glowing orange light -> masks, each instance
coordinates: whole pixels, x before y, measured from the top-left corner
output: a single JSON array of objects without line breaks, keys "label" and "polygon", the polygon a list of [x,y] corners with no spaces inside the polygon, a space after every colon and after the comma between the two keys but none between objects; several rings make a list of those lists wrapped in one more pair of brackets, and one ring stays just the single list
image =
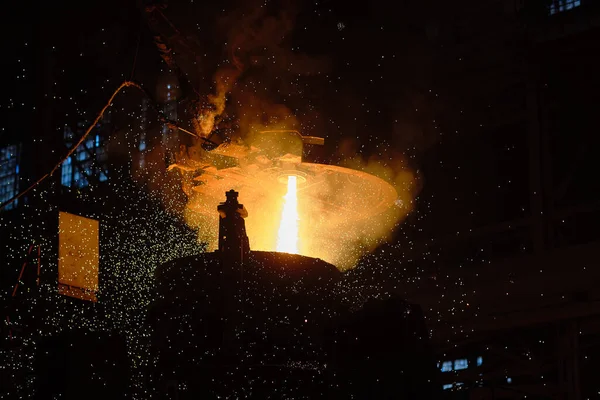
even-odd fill
[{"label": "glowing orange light", "polygon": [[289,175],[287,183],[287,192],[284,198],[284,206],[280,225],[278,233],[277,247],[277,251],[295,254],[298,254],[298,223],[299,219],[298,212],[297,185],[297,177],[293,175]]},{"label": "glowing orange light", "polygon": [[[413,201],[413,174],[402,168],[399,173],[374,161],[367,167],[357,164],[357,169],[333,165],[302,162],[301,156],[289,153],[283,156],[274,156],[266,143],[261,143],[264,148],[234,144],[221,145],[209,152],[202,151],[191,159],[182,158],[183,162],[168,167],[180,170],[184,191],[189,197],[184,213],[185,221],[198,232],[198,241],[207,245],[207,251],[217,250],[218,221],[214,211],[223,199],[223,194],[233,188],[240,193],[240,198],[250,214],[245,220],[251,249],[255,251],[276,251],[292,253],[325,260],[343,270],[353,268],[360,257],[388,239],[395,226],[410,212]],[[376,175],[387,176],[401,191],[397,192],[396,187]],[[200,169],[201,173],[192,179],[190,173]]]}]

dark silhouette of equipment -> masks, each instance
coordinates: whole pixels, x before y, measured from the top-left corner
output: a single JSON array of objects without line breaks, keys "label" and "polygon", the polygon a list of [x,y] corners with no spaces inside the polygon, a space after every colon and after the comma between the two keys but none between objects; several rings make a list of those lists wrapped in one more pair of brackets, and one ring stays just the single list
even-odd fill
[{"label": "dark silhouette of equipment", "polygon": [[222,357],[227,362],[233,363],[239,356],[239,350],[242,346],[241,341],[243,337],[243,318],[245,297],[244,292],[244,270],[250,250],[248,237],[246,233],[244,218],[248,216],[247,210],[238,201],[238,193],[232,189],[225,193],[226,201],[221,203],[217,208],[219,215],[219,245],[218,249],[221,266],[223,306],[222,311],[223,328]]},{"label": "dark silhouette of equipment", "polygon": [[419,307],[394,298],[369,303],[356,312],[339,291],[343,275],[336,267],[319,259],[286,253],[250,251],[244,221],[248,211],[238,201],[238,192],[231,190],[226,193],[227,200],[219,205],[219,250],[170,261],[156,269],[157,287],[160,295],[152,306],[148,321],[151,327],[153,350],[158,356],[155,373],[158,395],[168,399],[226,398],[262,399],[266,398],[411,399],[420,398],[435,399],[441,387],[435,381],[436,370],[422,313]]},{"label": "dark silhouette of equipment", "polygon": [[178,48],[187,50],[187,55],[195,59],[197,56],[192,48],[192,44],[188,41],[166,16],[163,12],[168,6],[168,1],[162,0],[138,0],[138,6],[142,11],[142,16],[153,34],[153,40],[160,55],[171,71],[175,73],[179,84],[182,90],[182,98],[190,97],[195,93],[194,88],[194,83],[190,82],[191,70],[182,70],[181,66],[175,58],[174,46],[178,46]]},{"label": "dark silhouette of equipment", "polygon": [[244,218],[248,217],[248,213],[244,206],[238,202],[238,197],[239,193],[233,190],[226,192],[226,201],[220,204],[217,208],[220,217],[219,222],[219,239],[218,248],[220,253],[224,256],[230,258],[234,261],[242,262],[247,256],[250,250],[248,237],[246,233]]},{"label": "dark silhouette of equipment", "polygon": [[358,399],[436,399],[440,395],[441,385],[433,383],[436,373],[435,358],[429,342],[429,337],[421,307],[406,302],[396,296],[385,300],[371,299],[360,310],[344,315],[337,326],[335,335],[336,341],[336,357],[334,361],[341,388],[344,393],[350,393]]},{"label": "dark silhouette of equipment", "polygon": [[125,338],[120,335],[82,330],[72,330],[50,337],[39,338],[35,363],[36,387],[36,399],[50,399],[55,398],[68,399],[124,399],[128,397],[129,391],[129,362]]}]

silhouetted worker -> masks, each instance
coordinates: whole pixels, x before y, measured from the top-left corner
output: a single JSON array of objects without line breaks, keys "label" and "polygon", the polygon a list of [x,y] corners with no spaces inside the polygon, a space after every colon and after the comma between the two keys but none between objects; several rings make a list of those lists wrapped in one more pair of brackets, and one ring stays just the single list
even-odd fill
[{"label": "silhouetted worker", "polygon": [[248,215],[247,210],[237,200],[239,193],[233,190],[226,192],[226,200],[217,207],[219,214],[219,235],[218,250],[220,254],[222,272],[223,304],[223,320],[224,324],[221,360],[225,363],[234,363],[239,356],[239,351],[242,346],[243,330],[242,321],[243,309],[244,265],[249,254],[249,241],[246,234],[244,218]]},{"label": "silhouetted worker", "polygon": [[249,253],[249,241],[246,232],[244,219],[249,215],[244,206],[238,202],[238,193],[232,189],[226,193],[226,201],[220,204],[217,208],[220,217],[219,222],[219,239],[218,248],[223,257],[231,257],[232,261],[243,261]]}]

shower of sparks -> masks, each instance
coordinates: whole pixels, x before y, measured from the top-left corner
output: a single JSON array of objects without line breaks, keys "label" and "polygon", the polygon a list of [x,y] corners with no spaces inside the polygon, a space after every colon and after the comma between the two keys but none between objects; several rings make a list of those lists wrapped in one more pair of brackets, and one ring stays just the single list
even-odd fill
[{"label": "shower of sparks", "polygon": [[[154,271],[156,267],[171,260],[202,252],[202,246],[197,242],[195,233],[177,223],[177,219],[164,210],[156,199],[119,179],[107,183],[123,200],[123,207],[98,215],[88,214],[101,222],[100,244],[103,257],[100,263],[103,274],[100,283],[102,293],[98,303],[104,306],[102,314],[90,312],[94,305],[83,302],[73,302],[58,293],[55,278],[47,270],[57,269],[57,259],[52,253],[52,244],[57,234],[56,228],[48,227],[35,234],[32,229],[39,223],[35,218],[26,218],[31,207],[28,203],[20,206],[24,216],[20,224],[12,224],[5,214],[0,214],[0,228],[12,239],[3,243],[4,259],[13,260],[9,266],[19,265],[26,250],[26,243],[41,244],[42,276],[38,295],[29,297],[25,294],[38,290],[26,281],[20,286],[15,299],[19,305],[18,309],[7,308],[10,318],[8,323],[3,315],[3,339],[15,344],[14,349],[8,347],[0,348],[0,365],[12,373],[12,383],[0,387],[0,398],[28,398],[35,392],[35,359],[37,340],[46,337],[50,337],[75,329],[83,329],[92,332],[117,332],[127,338],[127,349],[131,365],[131,390],[139,398],[149,398],[143,382],[143,369],[155,362],[148,351],[150,338],[145,323],[146,310],[155,299],[154,286]],[[92,190],[84,190],[79,193],[80,201],[110,202],[110,194],[103,198]],[[10,304],[8,299],[17,277],[3,283],[0,298],[1,304]],[[8,339],[8,327],[12,332],[12,339]],[[51,206],[49,212],[57,213],[57,209]],[[40,193],[46,196],[52,189]],[[36,329],[31,329],[34,318]]]},{"label": "shower of sparks", "polygon": [[[57,268],[56,258],[51,251],[57,232],[40,220],[40,214],[47,211],[58,212],[48,201],[39,209],[28,202],[18,203],[20,219],[8,213],[0,213],[0,228],[6,239],[1,241],[0,257],[6,270],[15,271],[20,267],[24,252],[31,243],[41,244],[43,278],[37,296],[28,296],[29,285],[22,285],[17,297],[20,307],[11,310],[10,320],[3,320],[3,339],[13,345],[0,348],[0,369],[7,382],[0,386],[0,398],[32,398],[36,390],[35,360],[37,340],[79,328],[92,332],[117,332],[126,338],[131,370],[132,398],[152,398],[147,374],[158,360],[150,345],[152,330],[147,326],[146,317],[153,304],[158,301],[154,271],[160,264],[203,252],[203,246],[198,243],[198,233],[208,232],[209,239],[217,236],[205,225],[196,232],[182,227],[174,216],[163,209],[172,206],[157,190],[141,193],[122,176],[108,176],[104,189],[71,187],[79,203],[101,210],[89,215],[101,222],[101,287],[98,305],[71,301],[59,295],[51,271]],[[415,243],[411,229],[399,232],[398,244],[378,248],[372,252],[368,242],[353,242],[352,231],[333,225],[327,232],[334,232],[342,241],[347,240],[362,257],[356,268],[346,273],[334,290],[334,295],[358,310],[370,299],[383,299],[399,294],[426,293],[430,302],[425,309],[429,323],[447,323],[448,319],[476,315],[479,308],[474,301],[475,290],[468,290],[464,281],[449,274],[435,274],[439,250],[428,246],[422,260],[412,255],[421,251]],[[131,111],[127,135],[114,140],[121,150],[126,148],[143,176],[154,177],[163,165],[154,165],[152,135],[156,122],[148,102],[141,102],[140,106]],[[75,102],[64,77],[72,76],[67,69],[54,84],[55,98],[72,99],[63,105],[76,118],[82,121],[88,120],[90,110],[82,106],[90,98],[104,95],[122,80],[122,72],[80,92]],[[296,177],[290,177],[284,219],[281,223],[277,250],[299,254],[298,238],[299,234]],[[74,70],[99,59],[109,61],[116,51],[108,30],[102,29],[97,38],[101,41],[79,52],[80,65],[69,59],[66,65]],[[292,57],[279,57],[272,63],[284,71],[293,71],[277,82],[285,82],[288,97],[311,92],[310,83],[287,60]],[[319,104],[307,96],[308,110],[276,116],[274,125],[286,126],[299,118],[301,131],[317,131],[322,126],[309,117]],[[195,350],[207,338],[194,330],[194,313],[180,316],[178,334],[193,332],[191,340],[179,342]],[[387,53],[372,59],[374,70],[396,71],[400,57]],[[257,79],[236,83],[241,90],[237,95],[259,94],[268,86]],[[1,109],[31,111],[37,105],[5,95]],[[353,113],[359,117],[366,113],[373,113],[372,102],[348,102],[344,114]],[[0,295],[1,304],[7,304],[16,278],[2,280]],[[325,120],[328,128],[344,131],[339,125],[346,119],[352,128],[359,126],[356,118],[332,118]],[[347,82],[345,75],[333,76],[319,72],[317,76],[326,77],[337,93],[341,81],[356,85],[356,77]],[[21,55],[12,63],[19,84],[28,80]],[[39,188],[32,191],[32,198],[52,199],[59,187]],[[257,332],[267,332],[287,321],[277,317],[255,327]],[[387,88],[387,74],[360,73],[366,83],[383,82]],[[488,261],[482,253],[481,257],[462,260],[460,267],[464,270]],[[431,212],[429,203],[424,203],[411,223],[416,225]],[[380,220],[359,231],[359,239],[386,224]],[[324,246],[324,254],[341,248],[348,254],[347,247],[319,240]],[[391,144],[381,140],[374,146],[377,153],[385,155]],[[161,192],[180,192],[180,181],[171,185],[161,185]],[[262,115],[240,110],[251,122],[262,121]],[[250,390],[258,383],[248,378],[242,390]],[[407,207],[412,199],[398,200],[397,207]],[[284,380],[279,382],[280,392],[292,386]],[[306,234],[301,243],[304,252],[311,235]],[[19,52],[28,54],[28,43],[24,41]],[[365,123],[360,130],[369,133],[373,128]],[[268,242],[272,245],[276,229],[270,231]],[[115,107],[111,111],[124,113],[125,107]],[[344,23],[338,23],[338,30],[348,31]],[[308,349],[299,344],[298,351],[305,354]],[[316,291],[311,296],[322,296],[330,294]],[[376,166],[379,171],[393,159]],[[244,397],[249,392],[245,391],[231,397]],[[273,295],[279,295],[280,289],[273,286]],[[169,340],[169,346],[176,348],[177,341]],[[361,197],[369,193],[360,187]],[[100,53],[98,49],[108,49],[109,53]],[[458,324],[455,331],[464,333]],[[157,188],[154,184],[145,184],[149,188]],[[308,219],[303,209],[303,221]],[[319,312],[330,312],[323,307]],[[13,336],[8,340],[8,329]],[[249,238],[255,243],[256,235]],[[19,90],[24,95],[30,92]]]},{"label": "shower of sparks", "polygon": [[295,254],[298,254],[298,223],[299,219],[298,210],[297,185],[297,178],[293,175],[289,175],[287,183],[287,192],[284,198],[284,205],[281,222],[278,233],[277,251]]},{"label": "shower of sparks", "polygon": [[[252,250],[273,250],[319,257],[340,267],[347,258],[354,262],[332,292],[351,310],[360,310],[371,299],[381,300],[395,296],[421,303],[434,342],[452,344],[451,338],[475,337],[465,321],[474,321],[486,314],[486,299],[513,305],[522,302],[525,287],[529,298],[540,297],[551,300],[545,284],[537,288],[506,266],[506,257],[531,256],[528,235],[512,236],[509,247],[492,239],[506,239],[510,230],[499,236],[477,233],[482,224],[499,222],[497,204],[502,205],[502,218],[524,218],[530,197],[521,195],[521,181],[508,179],[523,176],[520,168],[497,168],[508,157],[515,166],[527,151],[518,135],[501,135],[504,141],[482,164],[480,150],[458,159],[453,149],[478,131],[483,136],[491,132],[487,126],[524,99],[516,89],[513,102],[501,96],[485,105],[471,101],[470,93],[486,94],[480,85],[461,84],[458,92],[418,60],[447,60],[449,69],[464,69],[486,56],[463,58],[454,55],[471,45],[461,44],[433,57],[410,57],[432,47],[431,40],[404,40],[389,46],[390,35],[403,25],[393,13],[374,14],[368,30],[356,32],[346,10],[338,10],[324,2],[305,2],[317,18],[302,26],[302,47],[311,48],[311,35],[318,38],[317,49],[321,49],[324,36],[328,48],[342,50],[331,55],[332,70],[297,47],[286,52],[284,40],[295,32],[286,12],[280,22],[271,16],[265,22],[247,18],[216,18],[220,21],[234,21],[226,39],[237,35],[255,73],[246,73],[234,83],[224,79],[225,87],[234,87],[229,114],[241,116],[245,127],[261,129],[268,115],[270,128],[298,127],[301,132],[340,132],[332,137],[348,140],[379,160],[365,172],[384,172],[392,165],[416,164],[433,177],[409,220],[398,219],[418,203],[412,194],[412,177],[393,173],[392,180],[403,196],[395,200],[392,215],[359,222],[333,208],[308,204],[303,190],[299,211],[296,177],[289,177],[284,213],[271,213],[281,200],[278,192],[268,208],[248,200],[248,189],[239,192],[251,215],[246,222]],[[168,209],[176,209],[175,199],[162,193],[181,193],[181,181],[157,185],[151,178],[163,170],[160,137],[171,129],[158,120],[147,99],[137,98],[134,90],[128,97],[118,96],[106,114],[119,114],[120,136],[108,120],[93,132],[111,138],[111,146],[141,171],[134,177],[144,190],[118,174],[101,176],[78,187],[73,164],[57,172],[73,177],[73,183],[59,187],[50,178],[0,214],[0,304],[3,310],[0,323],[0,399],[39,397],[36,364],[39,340],[80,329],[86,333],[115,332],[127,339],[132,399],[154,399],[154,373],[159,359],[151,344],[155,329],[146,322],[153,306],[163,299],[156,289],[155,270],[163,263],[202,253],[219,232],[216,207],[208,207],[207,223],[186,227]],[[3,169],[1,195],[14,194],[32,178],[25,171],[38,169],[35,148],[61,155],[69,150],[54,147],[56,138],[25,128],[34,112],[50,110],[53,123],[88,126],[96,99],[104,99],[123,79],[122,61],[134,59],[124,33],[131,30],[119,19],[99,18],[98,7],[89,7],[89,15],[68,16],[74,26],[61,30],[60,10],[43,19],[52,36],[45,37],[52,72],[43,81],[34,71],[40,59],[27,24],[11,24],[5,61],[4,94],[0,100],[2,149],[11,159],[0,160]],[[53,251],[58,235],[53,223],[64,192],[90,217],[100,221],[100,289],[98,303],[77,302],[58,294],[56,282],[57,258]],[[207,341],[206,332],[196,329],[207,305],[199,303],[179,315],[166,318],[162,323],[176,324],[164,347],[194,355]],[[247,324],[261,336],[273,333],[297,316],[308,327],[318,313],[336,313],[322,306],[303,315],[300,311],[274,313],[268,320]],[[23,279],[14,300],[11,294],[26,252],[31,243],[42,246],[41,284]],[[334,191],[347,188],[338,198],[347,199],[353,216],[370,207],[371,189],[345,176],[355,186],[323,185]],[[225,94],[218,88],[199,122],[203,133],[213,128]],[[264,382],[249,374],[239,387],[223,385],[229,392],[219,398],[245,398]],[[158,90],[167,100],[160,112],[177,122],[177,101],[166,84]],[[574,258],[569,274],[589,283],[594,281],[593,269]],[[277,398],[293,398],[294,380],[275,379]],[[131,79],[154,78],[150,65],[140,74],[144,62],[138,62]],[[368,47],[369,55],[350,51],[366,40],[384,45]],[[339,159],[354,158],[355,150],[341,141]],[[24,142],[23,158],[8,151],[12,140]],[[87,155],[90,149],[81,147],[85,172],[97,170]],[[272,284],[267,297],[285,300],[286,292]],[[220,48],[219,38],[198,22],[197,28]],[[297,354],[310,353],[304,342],[295,339],[292,345]],[[594,371],[594,360],[582,351],[581,366]],[[330,293],[314,290],[306,294],[325,303]],[[429,164],[419,165],[422,150],[435,155]],[[402,221],[390,242],[382,245],[372,238],[385,238]],[[536,270],[536,280],[548,282],[548,268]],[[53,112],[38,101],[38,91],[48,96]],[[289,359],[288,368],[307,369],[307,363]],[[488,177],[481,183],[474,181],[473,166]],[[545,96],[552,98],[561,92],[550,82]],[[108,155],[108,146],[100,145],[96,160]],[[104,381],[101,368],[93,373],[96,381]],[[249,310],[262,306],[243,298]],[[393,104],[381,93],[396,92]],[[73,32],[83,32],[87,40],[75,40]],[[233,63],[204,57],[227,67]],[[246,34],[247,27],[265,27],[256,31]],[[220,202],[229,186],[217,192]],[[517,73],[513,78],[525,82],[528,78]],[[377,130],[382,126],[393,129],[385,134]],[[267,102],[276,95],[280,100],[275,105]],[[188,390],[182,381],[176,390]],[[522,352],[522,343],[511,351]],[[450,392],[470,385],[457,385]],[[318,20],[329,24],[323,30]],[[165,283],[174,289],[177,282]]]}]

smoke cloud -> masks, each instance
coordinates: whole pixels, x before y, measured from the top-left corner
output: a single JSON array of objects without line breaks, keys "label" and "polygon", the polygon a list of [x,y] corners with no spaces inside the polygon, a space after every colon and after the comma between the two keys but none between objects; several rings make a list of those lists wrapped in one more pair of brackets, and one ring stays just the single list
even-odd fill
[{"label": "smoke cloud", "polygon": [[[281,106],[275,106],[276,110],[266,107],[267,101],[260,99],[259,87],[272,86],[273,80],[279,79],[280,88],[273,88],[275,93],[289,93],[290,87],[282,91],[283,86],[287,86],[293,76],[314,74],[326,72],[329,68],[329,61],[325,58],[315,58],[300,54],[296,54],[286,45],[294,28],[294,23],[298,13],[298,9],[293,2],[282,2],[279,7],[267,6],[261,1],[249,1],[220,19],[216,27],[227,40],[227,53],[229,57],[218,69],[214,76],[214,92],[208,96],[194,124],[198,134],[203,137],[208,137],[215,128],[226,109],[227,99],[231,96],[237,112],[241,106],[243,115],[251,111],[253,106],[259,102],[263,103],[260,112],[264,115],[272,115],[268,111],[273,111],[282,119]],[[257,76],[267,77],[270,82],[262,82]],[[248,128],[243,119],[240,123],[240,128]],[[293,115],[288,109],[288,117]],[[272,98],[268,103],[273,104]]]},{"label": "smoke cloud", "polygon": [[[313,209],[313,213],[327,213],[327,225],[313,241],[323,243],[315,256],[322,258],[345,270],[355,266],[360,257],[372,251],[378,246],[390,239],[395,229],[415,207],[414,199],[420,190],[419,177],[410,167],[403,154],[389,150],[365,158],[356,151],[357,144],[355,140],[347,139],[340,144],[338,155],[339,164],[344,167],[380,178],[382,182],[387,182],[394,188],[396,196],[385,209],[362,219],[355,213],[338,213],[322,209]],[[381,189],[381,184],[363,186],[352,184],[353,177],[351,175],[345,184],[334,181],[322,189],[336,199],[357,198],[353,202],[361,207],[361,213],[373,207],[373,203],[383,197],[382,193],[371,193],[367,191]],[[314,227],[305,227],[304,237],[315,236],[308,231],[314,231]]]},{"label": "smoke cloud", "polygon": [[[181,196],[173,192],[174,178],[187,197],[187,205],[182,212],[187,224],[198,231],[198,241],[208,244],[208,250],[216,248],[218,225],[216,207],[224,198],[224,192],[232,188],[240,191],[240,200],[251,213],[245,222],[252,250],[274,250],[286,186],[277,171],[293,171],[319,184],[309,188],[298,186],[300,254],[321,258],[343,269],[353,268],[359,258],[389,238],[395,228],[414,207],[413,200],[419,189],[417,179],[402,153],[386,151],[367,157],[359,155],[357,141],[341,140],[335,158],[339,166],[321,166],[299,165],[303,145],[296,134],[276,131],[297,130],[304,134],[328,136],[314,127],[325,126],[318,120],[320,111],[311,105],[306,108],[307,92],[311,92],[310,79],[328,74],[332,63],[325,57],[315,57],[292,50],[291,39],[299,9],[291,1],[272,9],[254,0],[226,15],[217,22],[217,37],[222,37],[227,44],[227,58],[213,75],[214,85],[201,106],[194,121],[194,128],[199,136],[207,138],[231,116],[236,116],[231,131],[235,133],[226,147],[226,152],[203,150],[200,139],[194,146],[182,149],[175,166],[166,171],[163,152],[156,150],[150,153],[151,165],[163,171],[149,170],[143,174],[151,190],[162,190],[179,205]],[[313,130],[305,132],[308,125]]]}]

